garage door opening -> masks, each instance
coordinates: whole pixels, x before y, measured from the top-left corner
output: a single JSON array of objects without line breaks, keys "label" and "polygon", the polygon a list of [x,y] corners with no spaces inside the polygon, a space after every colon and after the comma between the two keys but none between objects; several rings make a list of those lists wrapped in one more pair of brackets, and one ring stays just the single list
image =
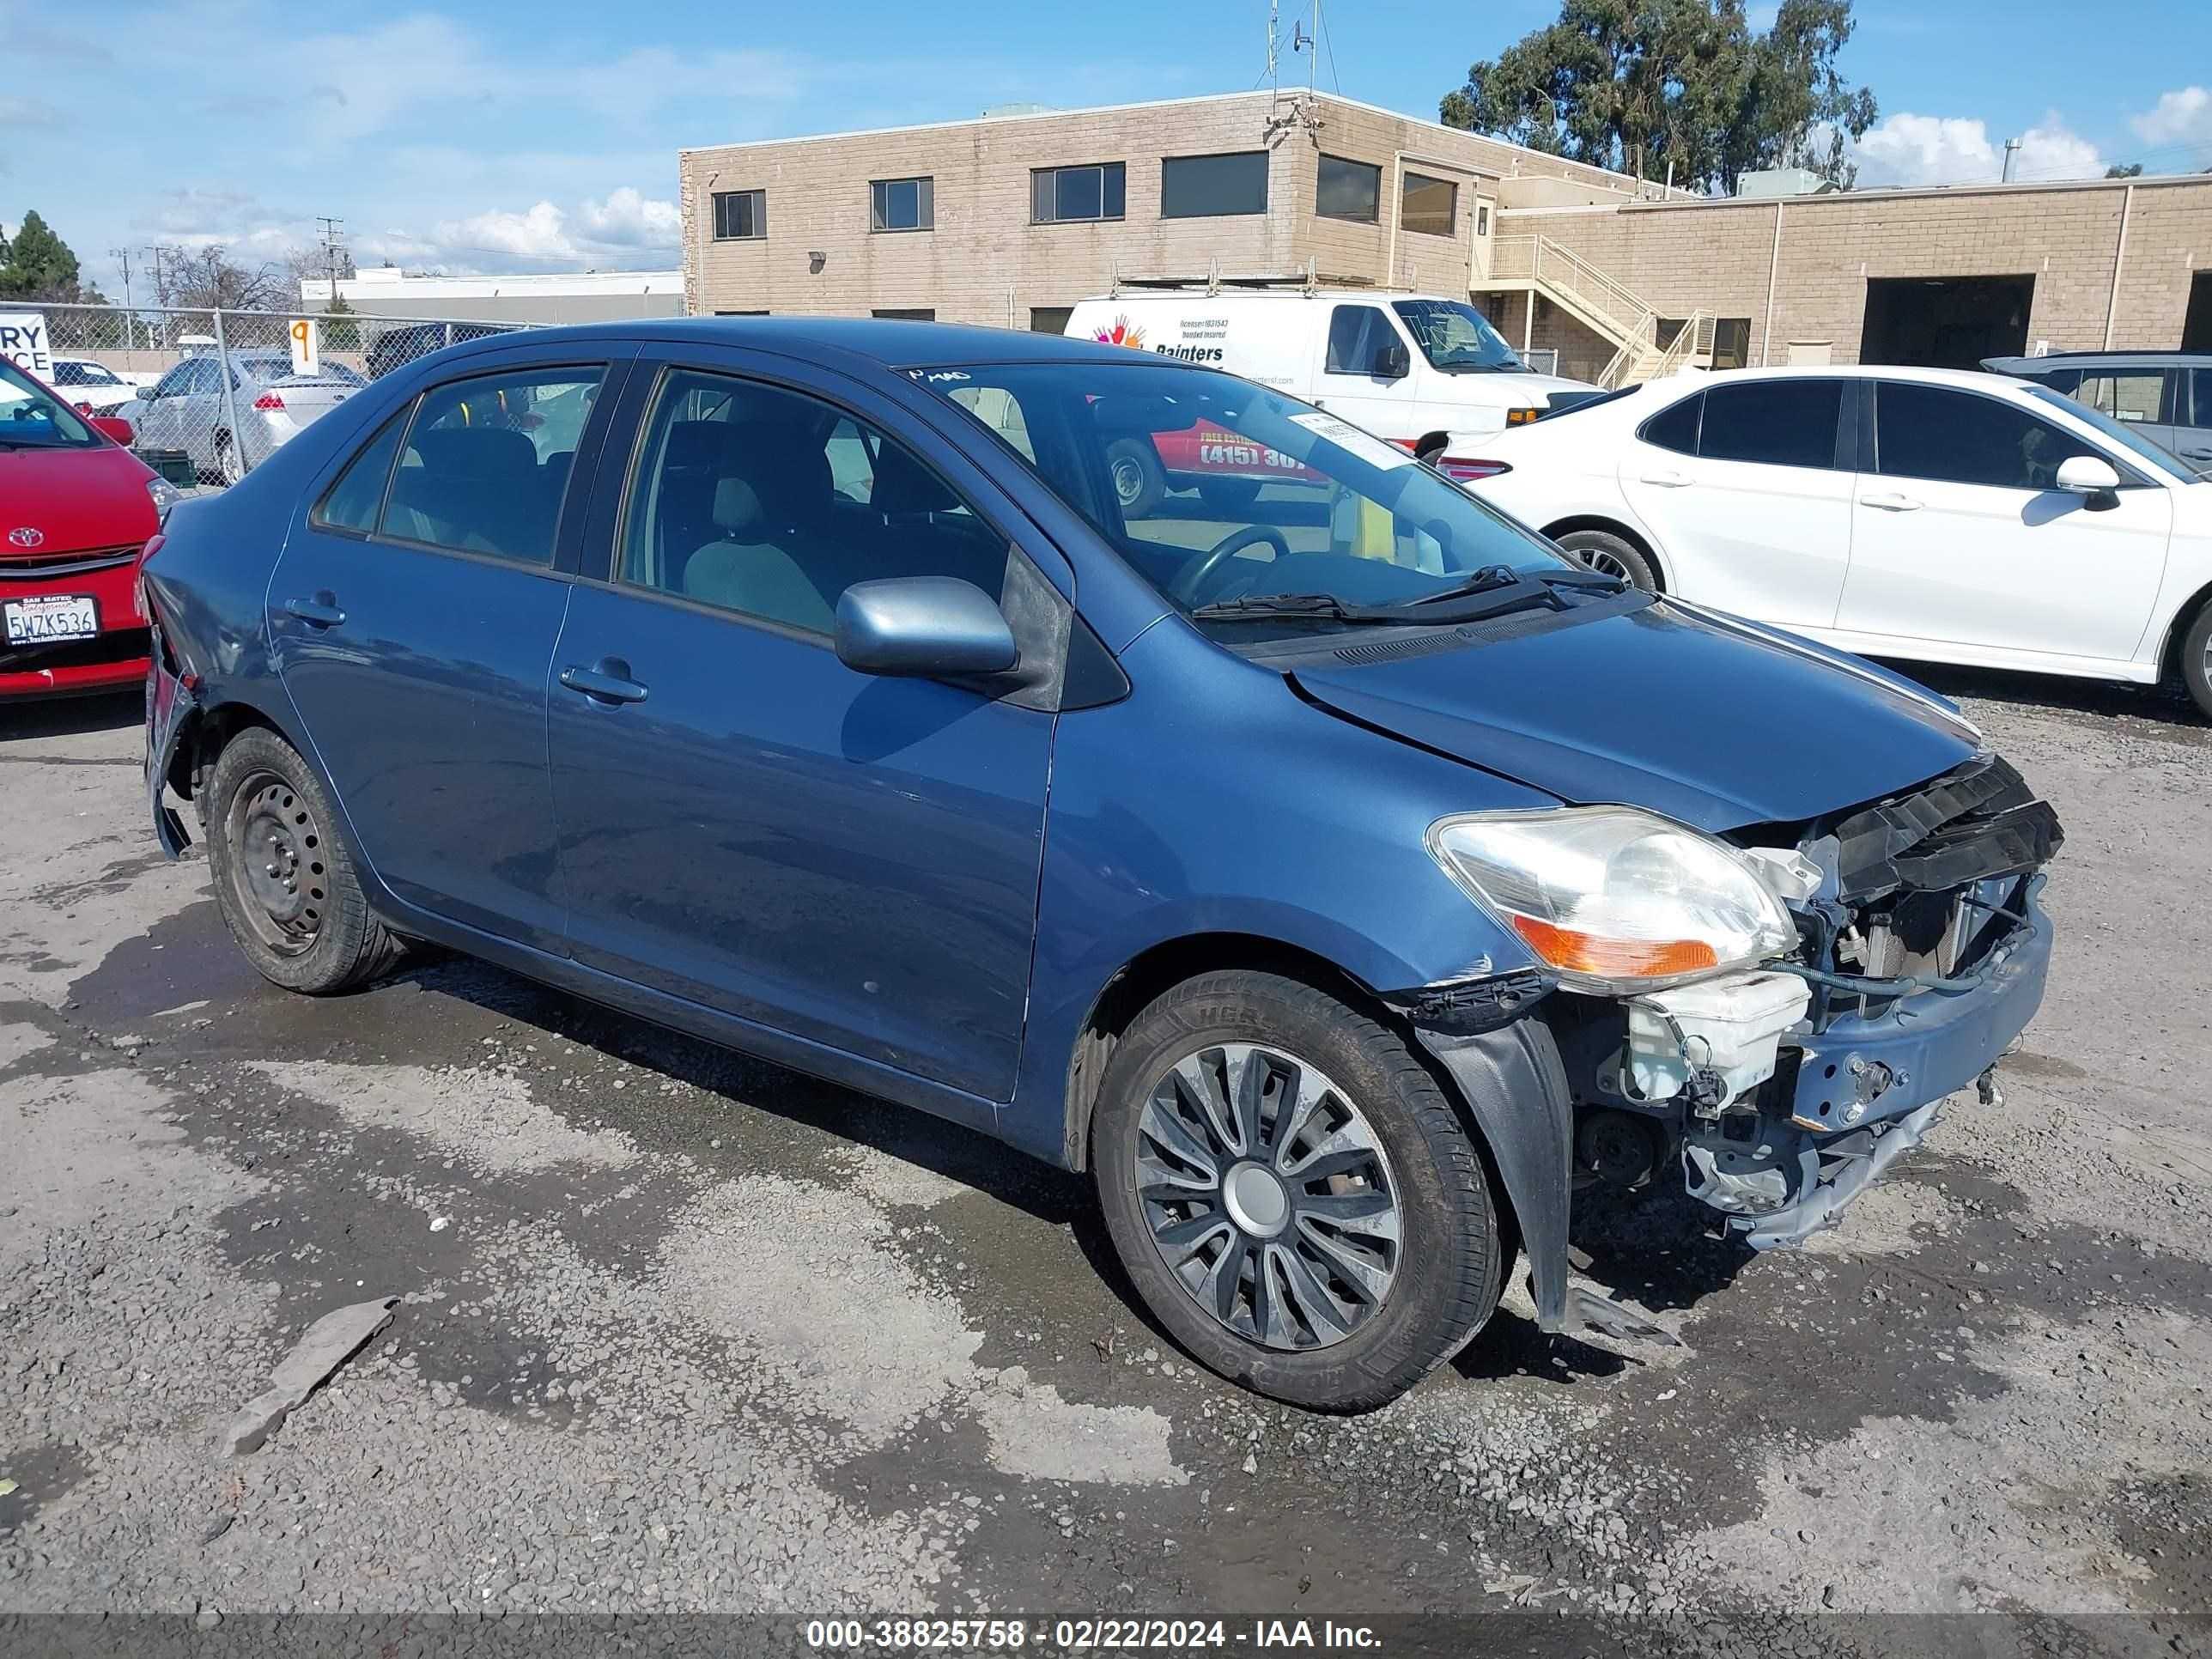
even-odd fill
[{"label": "garage door opening", "polygon": [[1905,365],[1972,370],[1987,356],[2025,354],[2035,278],[2030,275],[1935,279],[1890,278],[1868,280],[1861,359],[1865,363]]}]

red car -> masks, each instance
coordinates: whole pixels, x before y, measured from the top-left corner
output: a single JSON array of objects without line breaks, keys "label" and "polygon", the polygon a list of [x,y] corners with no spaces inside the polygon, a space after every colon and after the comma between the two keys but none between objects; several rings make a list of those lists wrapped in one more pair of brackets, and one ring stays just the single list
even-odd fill
[{"label": "red car", "polygon": [[117,441],[130,433],[123,422],[84,416],[6,358],[0,358],[0,697],[89,692],[141,684],[148,671],[148,627],[136,586],[142,555],[179,494]]}]

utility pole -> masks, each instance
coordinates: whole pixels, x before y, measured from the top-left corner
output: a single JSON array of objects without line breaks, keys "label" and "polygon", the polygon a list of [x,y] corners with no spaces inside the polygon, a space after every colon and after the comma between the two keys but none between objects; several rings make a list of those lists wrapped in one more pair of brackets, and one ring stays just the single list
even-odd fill
[{"label": "utility pole", "polygon": [[2001,182],[2008,183],[2013,181],[2016,155],[2022,147],[2023,142],[2021,138],[2008,138],[2004,143],[2004,151]]},{"label": "utility pole", "polygon": [[109,254],[118,261],[124,286],[126,333],[125,348],[127,353],[135,354],[136,349],[134,313],[131,301],[131,250],[127,248],[112,248]]},{"label": "utility pole", "polygon": [[343,250],[343,220],[319,216],[318,222],[321,225],[329,275],[330,290],[328,310],[335,313],[339,301],[338,288],[340,263]]}]

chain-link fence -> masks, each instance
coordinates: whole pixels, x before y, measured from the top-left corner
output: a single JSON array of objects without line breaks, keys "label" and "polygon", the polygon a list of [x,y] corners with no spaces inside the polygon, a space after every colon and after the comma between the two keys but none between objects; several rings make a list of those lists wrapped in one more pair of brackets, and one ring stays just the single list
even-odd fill
[{"label": "chain-link fence", "polygon": [[532,325],[338,313],[318,315],[210,309],[46,304],[43,312],[53,387],[84,413],[121,420],[130,429],[131,447],[156,471],[182,486],[234,483],[298,432],[374,380],[441,346]]}]

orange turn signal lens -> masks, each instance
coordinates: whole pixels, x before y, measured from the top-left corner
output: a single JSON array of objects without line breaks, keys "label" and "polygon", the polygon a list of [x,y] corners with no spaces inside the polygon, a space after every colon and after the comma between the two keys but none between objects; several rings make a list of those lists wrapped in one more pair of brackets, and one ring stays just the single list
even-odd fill
[{"label": "orange turn signal lens", "polygon": [[1542,411],[1534,408],[1518,408],[1507,410],[1504,422],[1509,427],[1532,423],[1538,419]]},{"label": "orange turn signal lens", "polygon": [[1627,981],[1666,978],[1703,972],[1718,967],[1720,958],[1711,945],[1701,939],[1644,940],[1608,939],[1564,927],[1532,917],[1515,915],[1510,918],[1512,927],[1542,960],[1557,969],[1600,978]]}]

